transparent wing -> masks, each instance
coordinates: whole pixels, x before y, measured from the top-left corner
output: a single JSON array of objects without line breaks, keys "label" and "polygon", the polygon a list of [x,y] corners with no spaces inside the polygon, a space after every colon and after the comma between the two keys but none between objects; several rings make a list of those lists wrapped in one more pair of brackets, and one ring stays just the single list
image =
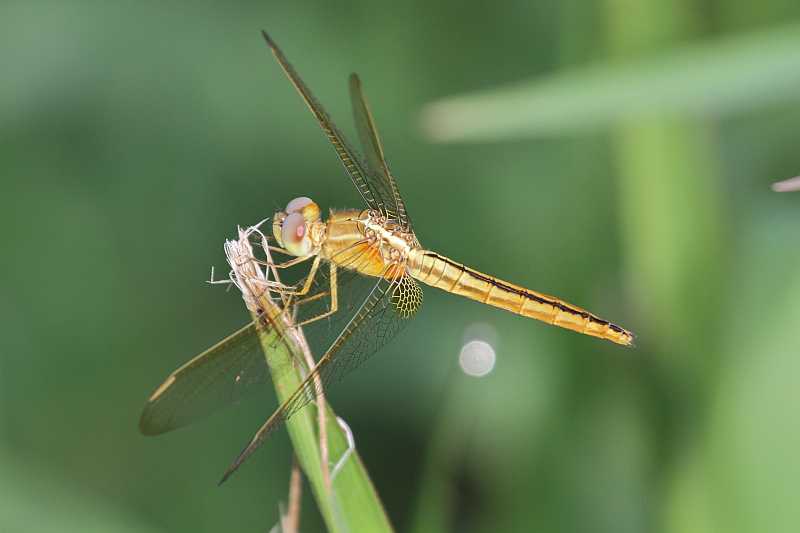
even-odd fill
[{"label": "transparent wing", "polygon": [[406,208],[395,179],[388,166],[380,137],[372,114],[366,98],[363,92],[361,82],[357,74],[352,73],[349,82],[351,101],[355,123],[365,155],[368,171],[367,179],[373,188],[380,191],[379,196],[385,198],[383,208],[388,217],[396,221],[407,231],[411,231],[411,223]]},{"label": "transparent wing", "polygon": [[390,206],[395,210],[396,204],[391,189],[386,187],[381,177],[373,172],[367,172],[357,152],[349,145],[344,136],[335,125],[327,113],[286,58],[282,51],[266,32],[262,31],[263,36],[283,70],[305,102],[335,150],[362,199],[369,208],[377,210],[389,215],[387,211]]},{"label": "transparent wing", "polygon": [[[271,381],[271,374],[265,359],[255,322],[252,322],[198,355],[172,373],[150,396],[140,417],[140,431],[146,435],[157,435],[189,424],[224,406],[238,402]],[[360,275],[356,271],[339,268],[337,272],[338,311],[328,317],[308,324],[303,329],[312,354],[317,355],[326,353],[334,341],[364,303],[374,286],[377,279]],[[307,303],[290,303],[288,311],[297,323],[320,316],[330,310],[330,271],[327,264],[322,264],[315,274],[309,293],[303,298]],[[308,267],[300,265],[282,273],[283,281],[290,284],[302,285],[308,274]],[[357,263],[374,250],[365,247],[361,253],[350,255],[347,261],[337,261],[343,267]],[[263,318],[259,327],[270,332],[275,331]],[[301,368],[306,368],[306,361],[296,361]]]},{"label": "transparent wing", "polygon": [[[271,377],[260,342],[255,322],[251,322],[200,354],[173,372],[150,396],[140,418],[140,431],[146,435],[157,435],[189,424],[228,404],[236,403],[270,381]],[[324,353],[356,308],[362,303],[374,281],[351,271],[344,271],[338,276],[339,298],[339,311],[329,319],[309,324],[304,329],[313,354]],[[310,294],[322,296],[310,304],[296,306],[297,321],[319,315],[328,309],[330,285],[328,273],[321,268],[315,277]],[[273,331],[270,325],[262,322],[261,327]]]},{"label": "transparent wing", "polygon": [[287,419],[314,399],[320,387],[324,388],[339,380],[357,367],[394,337],[415,313],[422,303],[422,289],[410,276],[404,275],[394,280],[379,278],[373,284],[366,298],[350,317],[341,332],[333,341],[312,371],[298,388],[273,414],[261,427],[241,453],[226,471],[221,482],[225,481],[253,452],[271,432],[282,425]]},{"label": "transparent wing", "polygon": [[173,372],[151,395],[140,418],[140,431],[146,435],[156,435],[183,426],[223,405],[235,402],[252,390],[253,386],[263,383],[268,375],[263,353],[259,349],[259,342],[254,323],[250,323],[200,354]]}]

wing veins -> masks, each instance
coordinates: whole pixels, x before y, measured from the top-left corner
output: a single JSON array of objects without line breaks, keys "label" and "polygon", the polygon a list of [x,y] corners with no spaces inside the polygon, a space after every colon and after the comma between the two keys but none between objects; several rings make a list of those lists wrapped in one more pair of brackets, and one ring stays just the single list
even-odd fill
[{"label": "wing veins", "polygon": [[[392,289],[398,285],[403,276],[399,276],[387,284],[385,278],[379,278],[364,301],[345,326],[326,352],[296,389],[276,410],[258,430],[244,449],[223,474],[220,484],[227,480],[262,443],[267,436],[295,413],[312,401],[318,392],[317,379],[321,381],[320,385],[324,388],[333,378],[342,376],[357,366],[373,352],[354,354],[362,358],[349,368],[343,368],[341,375],[336,374],[339,351],[353,338],[355,330],[364,323],[376,317],[374,312],[382,302],[386,304],[380,312],[386,312],[390,304],[387,296]],[[393,335],[390,331],[389,338]]]},{"label": "wing veins", "polygon": [[356,126],[368,165],[377,178],[382,180],[390,195],[396,212],[392,214],[404,228],[409,229],[410,223],[406,208],[395,179],[390,170],[386,160],[383,145],[378,130],[359,77],[356,73],[351,73],[349,82],[351,101]]},{"label": "wing veins", "polygon": [[315,98],[300,76],[288,61],[282,51],[263,29],[262,35],[288,78],[301,96],[314,116],[333,147],[365,204],[372,208],[379,209],[383,206],[379,205],[377,196],[366,179],[364,170],[355,151],[349,146],[343,135],[338,129],[322,106]]}]

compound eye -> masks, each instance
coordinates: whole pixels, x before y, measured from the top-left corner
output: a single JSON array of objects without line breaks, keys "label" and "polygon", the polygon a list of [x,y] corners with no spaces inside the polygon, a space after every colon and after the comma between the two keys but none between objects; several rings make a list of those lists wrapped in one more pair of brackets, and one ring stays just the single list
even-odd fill
[{"label": "compound eye", "polygon": [[299,197],[290,201],[287,205],[285,211],[287,214],[296,213],[301,213],[307,222],[312,222],[318,220],[320,217],[320,210],[317,204],[307,197]]},{"label": "compound eye", "polygon": [[290,201],[287,205],[285,211],[288,214],[295,212],[299,212],[306,206],[313,203],[311,199],[307,197],[299,197]]},{"label": "compound eye", "polygon": [[311,249],[311,242],[306,221],[302,214],[295,212],[287,215],[282,224],[281,229],[281,239],[286,250],[296,256],[304,256],[309,254]]}]

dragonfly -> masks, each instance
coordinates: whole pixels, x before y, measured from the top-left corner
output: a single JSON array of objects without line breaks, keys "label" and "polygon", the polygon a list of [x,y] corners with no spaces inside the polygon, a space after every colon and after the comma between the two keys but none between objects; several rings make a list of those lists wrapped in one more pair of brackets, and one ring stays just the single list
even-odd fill
[{"label": "dragonfly", "polygon": [[[287,269],[301,265],[304,273],[293,283],[274,283],[270,288],[284,296],[295,327],[303,326],[313,354],[322,354],[296,390],[275,410],[225,472],[222,481],[228,478],[276,428],[315,398],[315,392],[348,374],[386,344],[419,312],[423,299],[422,285],[427,285],[520,315],[625,346],[633,345],[633,333],[564,300],[498,279],[423,247],[417,238],[395,178],[386,161],[383,145],[357,73],[349,77],[349,89],[355,125],[364,153],[363,159],[351,146],[267,32],[261,32],[273,55],[319,124],[364,204],[361,208],[332,210],[324,221],[319,205],[306,196],[293,199],[271,218],[272,248],[286,260],[270,262],[271,267]],[[140,419],[140,431],[146,435],[161,434],[186,425],[227,403],[233,403],[269,380],[270,375],[259,340],[259,331],[277,331],[273,322],[257,318],[174,371],[149,397]]]}]

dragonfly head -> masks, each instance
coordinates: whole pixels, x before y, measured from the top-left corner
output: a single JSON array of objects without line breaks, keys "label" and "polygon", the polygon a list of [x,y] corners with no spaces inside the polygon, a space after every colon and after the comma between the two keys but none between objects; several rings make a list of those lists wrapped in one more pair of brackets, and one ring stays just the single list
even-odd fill
[{"label": "dragonfly head", "polygon": [[284,210],[276,212],[273,218],[273,234],[278,243],[291,254],[300,257],[309,255],[314,247],[311,228],[314,223],[320,221],[320,207],[308,197],[299,197],[290,201]]}]

